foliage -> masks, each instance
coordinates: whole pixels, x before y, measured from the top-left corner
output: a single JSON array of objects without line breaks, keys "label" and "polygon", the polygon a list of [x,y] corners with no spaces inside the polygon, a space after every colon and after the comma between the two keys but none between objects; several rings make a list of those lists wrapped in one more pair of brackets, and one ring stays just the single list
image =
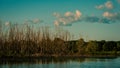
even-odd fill
[{"label": "foliage", "polygon": [[72,37],[68,31],[60,30],[56,33],[54,34],[50,32],[53,32],[49,30],[48,27],[44,27],[40,29],[41,28],[34,28],[33,26],[29,25],[20,26],[18,25],[9,25],[6,30],[5,25],[4,27],[0,21],[0,56],[17,56],[21,57],[26,56],[57,56],[74,55],[79,55],[77,56],[84,55],[115,55],[120,54],[120,41],[104,41],[106,40],[98,41],[94,41],[92,40],[88,42],[85,42],[83,38],[81,38],[78,40],[71,40],[71,36]]}]

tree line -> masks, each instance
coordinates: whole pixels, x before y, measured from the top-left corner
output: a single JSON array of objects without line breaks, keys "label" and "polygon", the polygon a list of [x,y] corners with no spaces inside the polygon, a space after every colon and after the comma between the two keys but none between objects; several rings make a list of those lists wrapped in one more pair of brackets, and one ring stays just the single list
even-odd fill
[{"label": "tree line", "polygon": [[6,29],[5,27],[1,22],[0,25],[0,57],[9,56],[16,56],[20,57],[29,56],[82,56],[87,55],[85,56],[96,55],[120,55],[120,41],[106,41],[104,40],[100,41],[96,41],[92,40],[87,42],[85,42],[83,38],[81,38],[78,40],[72,40],[72,35],[67,31],[62,30],[58,29],[57,28],[57,33],[53,34],[51,30],[50,31],[48,27],[44,27],[40,28],[39,27],[35,28],[34,26],[28,25],[21,26],[17,25],[9,25]]}]

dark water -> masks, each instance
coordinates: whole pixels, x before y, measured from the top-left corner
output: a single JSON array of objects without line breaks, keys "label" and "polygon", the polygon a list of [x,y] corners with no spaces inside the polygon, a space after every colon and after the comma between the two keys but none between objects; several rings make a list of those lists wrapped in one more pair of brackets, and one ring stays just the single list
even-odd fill
[{"label": "dark water", "polygon": [[9,59],[0,59],[0,68],[120,68],[120,57],[116,58],[67,58],[61,57],[63,58],[34,58],[18,59],[13,59],[15,58]]}]

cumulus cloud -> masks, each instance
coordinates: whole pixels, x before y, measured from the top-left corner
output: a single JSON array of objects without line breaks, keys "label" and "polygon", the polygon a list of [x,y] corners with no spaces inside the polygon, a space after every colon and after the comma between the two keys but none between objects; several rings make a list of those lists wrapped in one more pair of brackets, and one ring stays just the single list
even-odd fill
[{"label": "cumulus cloud", "polygon": [[80,20],[80,19],[82,15],[82,13],[78,10],[77,9],[74,13],[72,12],[67,12],[63,15],[58,14],[60,13],[56,13],[52,14],[56,17],[57,20],[54,21],[54,25],[57,26],[70,26],[74,23]]},{"label": "cumulus cloud", "polygon": [[75,19],[75,20],[79,20],[79,19],[82,15],[82,13],[78,10],[76,10]]},{"label": "cumulus cloud", "polygon": [[113,9],[113,3],[111,1],[107,1],[106,3],[99,5],[94,8],[99,9],[104,9],[102,8],[109,9]]},{"label": "cumulus cloud", "polygon": [[111,18],[115,16],[117,15],[112,13],[111,13],[107,11],[108,12],[104,12],[103,15],[103,17],[110,18]]},{"label": "cumulus cloud", "polygon": [[120,21],[120,12],[112,13],[108,12],[104,12],[103,14],[103,18],[104,17],[108,19],[116,21]]},{"label": "cumulus cloud", "polygon": [[114,13],[110,12],[106,11],[108,12],[104,12],[102,17],[91,15],[93,16],[87,16],[83,18],[82,17],[82,21],[83,21],[91,23],[105,23],[106,24],[115,23],[119,21],[120,21],[120,12],[116,12]]},{"label": "cumulus cloud", "polygon": [[71,12],[67,12],[63,15],[66,17],[72,16],[75,15]]},{"label": "cumulus cloud", "polygon": [[76,10],[75,13],[70,12],[66,12],[64,15],[60,15],[59,13],[59,18],[57,14],[55,15],[56,19],[54,22],[54,25],[57,26],[72,26],[72,24],[77,22],[84,21],[90,23],[103,23],[107,24],[114,23],[117,21],[120,21],[120,13],[116,13],[104,12],[102,17],[91,15],[93,16],[87,16],[83,17],[81,12],[78,10]]},{"label": "cumulus cloud", "polygon": [[[120,21],[120,12],[113,12],[108,10],[111,10],[109,9],[114,10],[113,8],[114,8],[112,1],[107,1],[107,2],[98,6],[95,7],[98,9],[105,9],[106,10],[107,8],[107,11],[103,12],[102,17],[103,15],[103,19],[101,19],[101,22],[104,22],[102,23],[107,22],[113,22]],[[115,0],[119,3],[120,1],[120,0]]]},{"label": "cumulus cloud", "polygon": [[111,1],[107,1],[105,4],[105,7],[109,9],[112,9],[113,7],[113,5]]}]

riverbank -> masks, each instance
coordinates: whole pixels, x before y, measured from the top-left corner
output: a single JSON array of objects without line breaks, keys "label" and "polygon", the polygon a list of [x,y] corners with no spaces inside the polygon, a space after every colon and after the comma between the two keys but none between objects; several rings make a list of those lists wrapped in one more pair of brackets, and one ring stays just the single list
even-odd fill
[{"label": "riverbank", "polygon": [[46,55],[42,55],[40,56],[1,56],[0,59],[32,59],[37,58],[35,59],[40,58],[116,58],[120,56],[112,55],[48,55],[50,56]]}]

